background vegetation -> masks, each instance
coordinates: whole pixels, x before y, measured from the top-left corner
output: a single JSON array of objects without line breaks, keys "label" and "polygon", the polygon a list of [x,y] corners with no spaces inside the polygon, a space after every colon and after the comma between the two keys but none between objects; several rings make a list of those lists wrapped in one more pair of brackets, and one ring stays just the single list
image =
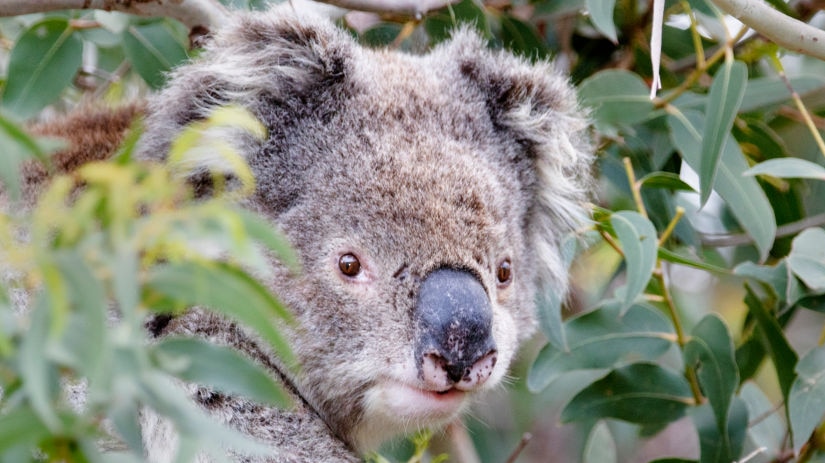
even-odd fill
[{"label": "background vegetation", "polygon": [[[465,0],[423,15],[350,13],[339,20],[364,43],[419,52],[444,39],[458,22],[470,22],[496,47],[504,47],[533,59],[552,58],[567,68],[592,116],[598,148],[592,227],[566,243],[576,290],[564,307],[542,306],[542,337],[528,348],[509,393],[500,392],[466,423],[482,461],[599,462],[663,461],[740,462],[825,461],[825,229],[825,146],[819,134],[825,126],[825,63],[777,46],[762,35],[775,36],[780,24],[757,33],[726,17],[716,5],[731,9],[728,1],[682,0],[665,2],[661,40],[661,90],[651,100],[649,88],[659,54],[650,46],[656,9],[646,0]],[[133,424],[140,402],[172,418],[183,431],[181,462],[212,442],[228,442],[254,452],[254,446],[197,417],[198,412],[165,393],[173,377],[222,387],[278,404],[279,390],[246,362],[230,373],[211,366],[232,353],[192,341],[142,343],[141,320],[147,311],[172,311],[193,303],[210,306],[252,325],[278,349],[285,351],[276,326],[260,320],[289,318],[243,269],[261,269],[255,250],[263,245],[279,253],[289,252],[254,217],[232,211],[223,198],[191,205],[184,187],[170,179],[167,168],[133,165],[128,146],[115,162],[90,166],[75,178],[56,181],[36,209],[1,216],[2,261],[10,267],[0,299],[0,460],[139,461],[139,438]],[[13,194],[21,161],[46,155],[53,143],[26,136],[20,123],[71,108],[85,99],[118,103],[163,85],[164,72],[191,55],[188,27],[170,18],[153,19],[98,11],[65,11],[10,17],[0,21],[6,66],[0,105],[0,174]],[[785,47],[816,35],[804,25],[820,25],[822,1],[769,1],[781,22],[796,18]],[[85,378],[90,393],[85,407],[73,410],[59,392]],[[23,322],[12,315],[22,287],[45,287],[32,301],[33,312]],[[106,416],[123,441],[107,443],[119,451],[102,455],[95,448],[110,430],[99,428]],[[260,302],[249,310],[226,303],[242,296]],[[266,8],[266,2],[236,0],[230,8]],[[79,181],[87,186],[68,203],[64,199]],[[401,459],[408,450],[402,445],[385,451]],[[232,262],[214,260],[216,255],[233,255]],[[226,377],[244,377],[250,381],[227,382]]]}]

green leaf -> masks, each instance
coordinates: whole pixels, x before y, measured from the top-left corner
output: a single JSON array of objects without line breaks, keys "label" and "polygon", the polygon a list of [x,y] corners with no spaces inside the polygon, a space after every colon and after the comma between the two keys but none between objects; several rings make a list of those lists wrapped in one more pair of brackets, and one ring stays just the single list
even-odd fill
[{"label": "green leaf", "polygon": [[516,53],[533,59],[537,58],[542,59],[546,59],[549,55],[549,51],[544,41],[539,35],[537,31],[533,25],[508,14],[505,14],[500,17],[501,27],[501,32],[500,37],[505,47]]},{"label": "green leaf", "polygon": [[19,199],[21,191],[21,185],[20,166],[26,161],[37,159],[43,161],[47,160],[46,152],[50,151],[46,143],[39,142],[28,135],[21,127],[4,117],[0,116],[0,144],[3,148],[3,152],[0,156],[0,182],[13,201]]},{"label": "green leaf", "polygon": [[283,234],[279,233],[275,226],[256,214],[245,209],[241,209],[237,211],[242,222],[244,230],[249,234],[251,238],[265,246],[276,254],[280,263],[284,264],[294,272],[300,271],[299,261],[296,254],[289,242]]},{"label": "green leaf", "polygon": [[19,363],[20,373],[23,380],[23,388],[33,409],[41,420],[53,433],[58,431],[60,424],[54,405],[54,387],[57,382],[53,366],[49,361],[46,353],[47,341],[49,337],[50,318],[51,314],[49,302],[49,298],[42,293],[36,300],[31,316],[31,321],[28,333],[24,338],[19,353]]},{"label": "green leaf", "polygon": [[818,228],[810,228],[805,230],[801,233],[793,240],[791,252],[787,258],[788,265],[793,273],[804,282],[807,287],[818,292],[825,291],[825,246],[823,246],[825,238],[825,230]]},{"label": "green leaf", "polygon": [[684,415],[686,407],[693,404],[690,387],[682,375],[654,364],[646,363],[636,363],[615,370],[603,378],[591,384],[576,395],[566,406],[562,412],[561,419],[566,422],[587,419],[615,418],[638,424],[667,423],[675,420]]},{"label": "green leaf", "polygon": [[293,318],[280,303],[259,283],[237,268],[225,263],[200,263],[182,262],[162,265],[152,270],[147,283],[147,287],[166,296],[176,299],[182,303],[191,306],[202,306],[210,308],[239,321],[258,332],[275,350],[287,365],[293,365],[295,360],[287,342],[276,326],[278,322],[290,322]]},{"label": "green leaf", "polygon": [[285,407],[289,405],[290,401],[279,384],[257,364],[230,348],[216,345],[202,340],[191,338],[164,339],[153,348],[161,366],[167,365],[166,371],[186,381],[211,387],[228,394],[236,394],[260,402]]},{"label": "green leaf", "polygon": [[692,257],[683,255],[677,252],[660,247],[658,250],[658,257],[663,260],[674,263],[702,270],[721,275],[730,275],[731,271],[725,268],[716,266],[708,263],[696,260]]},{"label": "green leaf", "polygon": [[82,62],[82,42],[76,35],[67,18],[49,17],[31,26],[20,38],[15,45],[9,58],[7,80],[2,99],[3,105],[12,113],[21,118],[28,118],[35,115],[44,107],[58,98],[62,92],[72,81]]},{"label": "green leaf", "polygon": [[623,300],[623,310],[627,309],[645,289],[655,267],[658,247],[658,240],[655,228],[648,219],[633,211],[618,211],[611,216],[611,223],[622,248],[627,268],[627,279],[626,288]]},{"label": "green leaf", "polygon": [[657,171],[646,175],[639,180],[639,182],[642,187],[653,188],[658,188],[669,189],[675,191],[684,191],[695,192],[695,189],[680,179],[680,175],[670,172]]},{"label": "green leaf", "polygon": [[738,371],[734,355],[734,345],[728,328],[719,316],[714,313],[710,313],[701,320],[693,330],[690,338],[683,350],[683,355],[686,365],[695,368],[699,382],[704,394],[708,399],[716,420],[717,429],[723,440],[722,446],[727,449],[731,449],[731,443],[727,441],[728,415],[734,394],[739,384]]},{"label": "green leaf", "polygon": [[618,43],[617,34],[613,16],[616,0],[586,0],[585,4],[592,22],[596,29],[609,39],[614,43]]},{"label": "green leaf", "polygon": [[[785,83],[781,78],[775,77],[762,77],[748,80],[745,92],[740,108],[740,112],[749,112],[769,106],[780,104],[789,100],[791,96]],[[825,87],[825,80],[817,76],[802,76],[789,79],[794,90],[801,95],[817,90]]]},{"label": "green leaf", "polygon": [[770,159],[754,166],[743,173],[743,175],[768,175],[780,178],[801,178],[821,180],[825,180],[825,168],[812,162],[806,160],[795,158],[783,158],[779,159]]},{"label": "green leaf", "polygon": [[430,39],[435,43],[439,43],[449,38],[459,25],[465,24],[472,26],[482,37],[487,38],[491,37],[490,28],[484,11],[474,0],[463,0],[458,3],[444,8],[433,14],[429,14],[424,22],[424,26]]},{"label": "green leaf", "polygon": [[31,449],[32,446],[44,438],[49,435],[49,429],[38,419],[38,414],[28,408],[18,408],[18,409],[0,414],[0,457],[2,457],[4,452],[12,448],[25,445]]},{"label": "green leaf", "polygon": [[586,440],[582,461],[582,463],[613,463],[617,462],[617,447],[606,421],[599,421],[592,429]]},{"label": "green leaf", "polygon": [[798,357],[788,341],[776,317],[753,292],[749,285],[745,283],[746,294],[745,301],[750,313],[756,320],[758,330],[765,340],[764,345],[768,350],[773,362],[784,399],[787,400],[793,383],[797,377],[794,371]]},{"label": "green leaf", "polygon": [[645,82],[636,74],[621,70],[606,70],[598,73],[583,81],[579,87],[579,92],[583,105],[593,108],[593,117],[600,129],[612,127],[626,127],[646,120],[652,117],[654,108],[649,96],[650,91]]},{"label": "green leaf", "polygon": [[[566,335],[562,320],[562,305],[563,301],[561,295],[554,291],[545,291],[545,294],[538,294],[537,299],[537,303],[539,323],[543,332],[547,337],[549,342],[557,348],[563,350],[567,350],[567,344]],[[560,248],[563,264],[566,272],[568,270],[577,250],[577,237],[571,234],[563,239]]]},{"label": "green leaf", "polygon": [[[733,139],[724,144],[721,162],[718,167],[718,174],[713,187],[726,203],[737,221],[753,239],[762,259],[766,258],[774,240],[776,229],[776,222],[770,202],[756,180],[742,175],[749,168],[738,145]],[[681,113],[668,115],[668,120],[674,145],[679,149],[685,161],[697,172],[702,157],[700,149],[703,135],[697,128],[704,125],[702,114],[691,110]]]},{"label": "green leaf", "polygon": [[727,431],[724,438],[720,438],[720,432],[717,426],[715,416],[709,404],[702,405],[693,409],[691,415],[697,430],[700,442],[700,463],[729,463],[737,461],[741,453],[747,433],[748,423],[748,411],[745,403],[741,398],[737,398],[732,401],[728,422]]},{"label": "green leaf", "polygon": [[[754,382],[745,382],[741,388],[740,397],[745,401],[749,415],[753,424],[748,427],[748,436],[749,444],[745,449],[765,448],[763,455],[769,460],[778,457],[783,450],[787,428],[784,421],[784,414],[777,410],[774,404]],[[758,421],[753,418],[760,417]]]},{"label": "green leaf", "polygon": [[127,57],[141,77],[153,88],[160,88],[165,82],[165,74],[178,64],[184,61],[187,57],[186,50],[173,33],[171,23],[167,20],[158,20],[146,23],[130,25],[123,33],[123,46]]},{"label": "green leaf", "polygon": [[792,386],[788,400],[788,413],[792,435],[792,439],[794,452],[798,455],[801,448],[808,440],[816,428],[822,421],[825,414],[825,346],[818,346],[802,357],[796,366],[797,377]]},{"label": "green leaf", "polygon": [[730,131],[742,100],[747,82],[747,69],[744,63],[737,61],[726,61],[724,66],[717,72],[711,85],[707,102],[705,123],[702,135],[700,168],[697,172],[700,178],[700,193],[702,206],[706,203],[714,186],[718,167],[722,157],[723,148],[726,143],[736,143],[730,136]]},{"label": "green leaf", "polygon": [[606,369],[641,360],[655,360],[670,348],[675,340],[672,326],[668,320],[656,310],[642,305],[633,305],[622,316],[619,303],[613,303],[596,310],[574,317],[565,323],[565,329],[568,339],[568,350],[562,350],[551,344],[547,344],[541,351],[530,369],[527,380],[528,388],[534,392],[541,391],[565,373],[573,370],[590,369]]}]

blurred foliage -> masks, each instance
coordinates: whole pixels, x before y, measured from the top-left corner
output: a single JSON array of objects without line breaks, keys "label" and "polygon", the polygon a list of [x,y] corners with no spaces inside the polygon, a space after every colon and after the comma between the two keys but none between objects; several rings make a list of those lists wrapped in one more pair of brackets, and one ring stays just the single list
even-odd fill
[{"label": "blurred foliage", "polygon": [[[348,14],[339,21],[365,44],[420,52],[447,38],[456,24],[469,23],[498,48],[507,48],[530,59],[551,58],[568,70],[592,119],[598,152],[592,226],[569,244],[575,290],[562,327],[545,315],[546,346],[535,346],[536,360],[517,366],[514,393],[497,399],[506,415],[479,415],[467,422],[483,461],[506,461],[526,430],[535,435],[517,461],[679,461],[718,462],[825,461],[825,333],[822,314],[825,310],[825,146],[819,136],[825,125],[825,63],[781,49],[744,29],[706,0],[667,0],[662,40],[662,91],[650,99],[652,2],[642,0],[465,0],[416,20]],[[157,214],[136,215],[131,208],[112,207],[107,177],[134,183],[127,196],[151,193],[146,185],[163,173],[130,164],[95,165],[81,171],[88,183],[68,206],[58,201],[74,184],[64,179],[30,219],[46,238],[15,244],[3,258],[35,266],[19,271],[46,287],[35,299],[26,337],[4,309],[0,335],[3,388],[0,451],[27,459],[26,449],[35,444],[47,455],[85,452],[86,458],[102,461],[92,446],[100,417],[108,416],[133,452],[137,444],[129,419],[171,375],[188,379],[167,357],[210,351],[204,346],[160,344],[135,348],[140,328],[129,313],[156,309],[150,296],[163,298],[166,308],[206,302],[169,289],[193,273],[216,282],[225,277],[245,282],[244,291],[258,291],[236,263],[209,262],[180,242],[134,242],[142,225],[151,222],[179,238],[182,232],[207,235],[235,254],[253,237],[246,215],[221,209],[220,221],[207,213],[221,205],[179,202],[180,193],[130,201],[174,203],[176,215],[160,206]],[[0,21],[8,62],[3,88],[0,139],[8,154],[0,158],[4,182],[26,156],[43,157],[49,145],[26,137],[12,121],[35,117],[45,108],[61,110],[88,96],[116,101],[162,86],[164,72],[187,57],[186,31],[174,21],[86,11],[9,18]],[[88,379],[91,395],[86,409],[78,413],[57,405],[57,377]],[[822,22],[806,2],[769,1],[784,14],[815,24]],[[115,302],[123,329],[91,332],[88,327],[109,323],[86,306],[104,309]],[[106,395],[115,380],[135,385],[125,400]],[[195,411],[174,409],[169,401],[149,404],[184,421]],[[16,237],[17,217],[2,218],[7,241]],[[248,233],[216,236],[229,220]],[[265,8],[264,1],[232,1],[233,8]],[[197,428],[188,444],[215,430]],[[218,380],[218,372],[203,370],[201,379]],[[160,180],[154,195],[172,187]],[[548,302],[541,309],[551,313],[560,307]],[[110,347],[95,350],[83,340]]]}]

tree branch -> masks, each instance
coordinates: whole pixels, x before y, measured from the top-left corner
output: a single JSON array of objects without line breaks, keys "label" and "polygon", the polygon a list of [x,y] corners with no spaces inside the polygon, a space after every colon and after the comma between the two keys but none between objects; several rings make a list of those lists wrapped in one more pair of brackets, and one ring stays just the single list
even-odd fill
[{"label": "tree branch", "polygon": [[430,11],[442,8],[449,5],[457,3],[460,0],[315,0],[324,3],[347,9],[383,14],[413,17],[420,20],[424,15]]},{"label": "tree branch", "polygon": [[[736,246],[749,244],[753,244],[753,239],[748,235],[743,233],[741,234],[700,234],[700,239],[703,246],[712,247],[719,247]],[[792,235],[800,232],[808,228],[821,226],[825,225],[825,213],[821,213],[813,216],[806,217],[798,221],[786,224],[778,227],[775,237],[779,238]]]},{"label": "tree branch", "polygon": [[716,5],[727,13],[782,47],[792,51],[802,53],[825,61],[825,32],[808,24],[785,15],[776,10],[762,0],[712,0]]},{"label": "tree branch", "polygon": [[5,0],[0,3],[0,16],[13,16],[25,14],[68,9],[99,9],[109,11],[116,11],[144,16],[165,16],[179,20],[191,30],[202,29],[210,30],[225,21],[229,11],[216,0]]}]

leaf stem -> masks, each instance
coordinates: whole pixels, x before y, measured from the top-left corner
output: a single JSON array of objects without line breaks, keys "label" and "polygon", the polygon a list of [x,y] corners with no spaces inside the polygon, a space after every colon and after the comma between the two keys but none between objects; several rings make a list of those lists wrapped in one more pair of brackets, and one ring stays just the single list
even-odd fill
[{"label": "leaf stem", "polygon": [[659,247],[662,247],[667,240],[671,235],[676,226],[682,217],[684,216],[685,210],[683,207],[679,206],[676,209],[676,213],[664,231],[661,235],[658,242]]},{"label": "leaf stem", "polygon": [[636,178],[631,161],[628,157],[624,157],[623,162],[631,190],[634,201],[638,211],[644,218],[649,218],[642,200],[640,192],[641,187]]}]

